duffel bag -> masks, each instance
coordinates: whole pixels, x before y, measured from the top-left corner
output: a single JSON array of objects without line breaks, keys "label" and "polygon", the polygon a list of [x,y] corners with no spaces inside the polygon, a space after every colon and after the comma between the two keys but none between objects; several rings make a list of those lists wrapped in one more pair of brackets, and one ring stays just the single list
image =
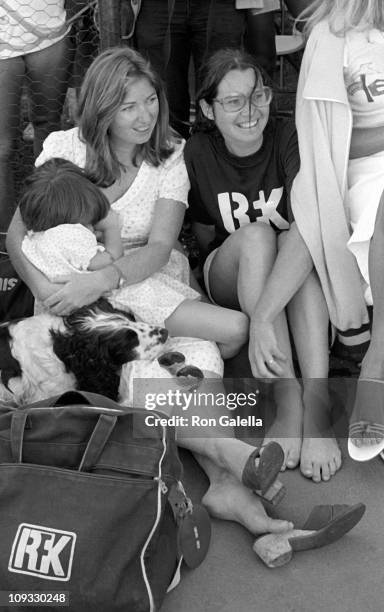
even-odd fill
[{"label": "duffel bag", "polygon": [[34,311],[34,299],[33,295],[27,286],[18,275],[7,253],[0,250],[0,323],[3,322],[32,316]]},{"label": "duffel bag", "polygon": [[192,521],[192,504],[186,496],[180,480],[182,469],[178,456],[173,428],[159,424],[148,427],[145,422],[148,411],[120,406],[107,398],[95,394],[70,391],[61,396],[20,409],[1,408],[0,415],[0,587],[3,592],[36,594],[34,600],[10,602],[9,610],[25,610],[25,605],[30,601],[37,605],[40,593],[42,608],[56,610],[64,598],[69,610],[76,612],[142,612],[158,610],[180,564],[185,543],[194,548],[200,563],[206,552],[209,540],[209,527],[204,524],[204,543],[199,532],[201,528]]}]

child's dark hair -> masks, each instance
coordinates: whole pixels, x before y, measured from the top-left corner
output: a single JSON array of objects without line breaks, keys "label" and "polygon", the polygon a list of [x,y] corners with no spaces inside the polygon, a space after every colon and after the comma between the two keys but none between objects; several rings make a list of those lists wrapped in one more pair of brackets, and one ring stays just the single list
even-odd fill
[{"label": "child's dark hair", "polygon": [[110,209],[110,205],[106,197],[98,187],[91,182],[82,169],[71,162],[60,158],[52,158],[34,170],[32,174],[26,179],[23,193],[19,202],[19,207],[22,219],[27,229],[35,231],[43,231],[61,224],[81,223],[94,225],[106,216]]}]

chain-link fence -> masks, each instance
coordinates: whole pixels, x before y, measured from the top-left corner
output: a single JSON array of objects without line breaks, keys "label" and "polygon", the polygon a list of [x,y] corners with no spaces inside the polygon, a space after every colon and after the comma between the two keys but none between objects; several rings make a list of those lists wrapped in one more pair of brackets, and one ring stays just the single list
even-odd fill
[{"label": "chain-link fence", "polygon": [[[114,45],[131,44],[137,16],[143,3],[138,0],[1,0],[0,5],[0,233],[6,231],[12,216],[23,179],[30,170],[46,136],[52,131],[72,127],[76,122],[77,97],[82,80],[89,65],[100,50]],[[292,108],[290,99],[287,104]]]}]

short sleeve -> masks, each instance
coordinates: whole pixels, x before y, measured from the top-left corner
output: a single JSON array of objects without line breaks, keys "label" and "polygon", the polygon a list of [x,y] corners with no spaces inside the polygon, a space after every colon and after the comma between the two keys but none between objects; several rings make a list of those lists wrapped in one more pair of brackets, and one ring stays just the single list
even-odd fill
[{"label": "short sleeve", "polygon": [[207,225],[214,225],[215,223],[203,202],[203,199],[201,191],[201,186],[198,181],[194,162],[197,149],[195,142],[196,137],[192,136],[187,143],[184,152],[184,158],[190,182],[190,189],[188,197],[189,208],[188,217],[191,221]]},{"label": "short sleeve", "polygon": [[86,145],[79,139],[78,128],[72,128],[74,129],[54,132],[48,135],[43,144],[43,148],[40,154],[35,161],[35,166],[38,167],[50,159],[57,157],[65,159],[74,163],[82,168],[85,166],[86,156]]},{"label": "short sleeve", "polygon": [[69,264],[78,270],[87,270],[91,260],[99,250],[95,234],[80,224],[64,224],[45,233],[58,229],[58,233],[52,233],[50,240],[60,240],[62,245],[61,252]]},{"label": "short sleeve", "polygon": [[174,153],[165,161],[160,171],[161,174],[159,186],[159,198],[170,199],[181,202],[188,208],[188,194],[190,185],[186,168],[183,155],[183,152],[185,141],[177,144]]},{"label": "short sleeve", "polygon": [[291,191],[293,182],[300,168],[300,159],[296,129],[293,121],[287,121],[282,130],[280,145],[280,158],[283,169],[285,188],[287,194],[288,208],[288,221],[293,222],[293,216],[291,208]]},{"label": "short sleeve", "polygon": [[22,250],[28,260],[53,282],[63,276],[67,275],[73,271],[79,271],[86,270],[92,258],[96,253],[98,249],[96,237],[92,232],[80,224],[64,224],[49,229],[44,232],[29,232],[22,242]]}]

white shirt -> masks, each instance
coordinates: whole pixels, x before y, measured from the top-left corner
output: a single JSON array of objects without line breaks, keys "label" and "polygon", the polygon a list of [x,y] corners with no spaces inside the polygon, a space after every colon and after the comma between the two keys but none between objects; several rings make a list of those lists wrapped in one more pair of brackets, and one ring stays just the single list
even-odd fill
[{"label": "white shirt", "polygon": [[62,39],[69,29],[65,24],[66,14],[64,7],[64,0],[1,0],[0,5],[0,59],[6,59],[38,51],[48,47]]}]

